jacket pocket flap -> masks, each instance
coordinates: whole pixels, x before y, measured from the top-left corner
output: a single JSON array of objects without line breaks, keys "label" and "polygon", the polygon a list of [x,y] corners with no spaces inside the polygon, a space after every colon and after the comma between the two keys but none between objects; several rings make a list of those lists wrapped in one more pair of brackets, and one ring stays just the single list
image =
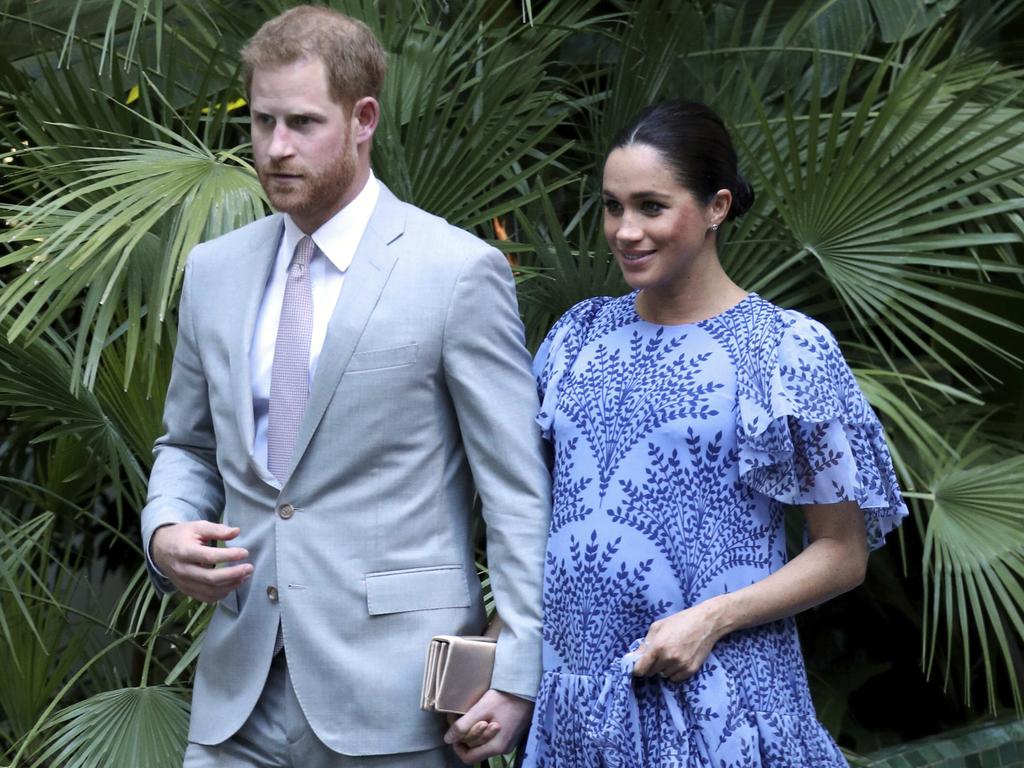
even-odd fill
[{"label": "jacket pocket flap", "polygon": [[470,606],[470,596],[463,567],[458,565],[439,566],[370,573],[366,574],[365,579],[368,611],[371,616],[411,611],[447,608],[462,608]]},{"label": "jacket pocket flap", "polygon": [[358,352],[353,354],[346,369],[348,373],[355,372],[377,370],[404,366],[416,362],[419,346],[415,343],[399,346]]}]

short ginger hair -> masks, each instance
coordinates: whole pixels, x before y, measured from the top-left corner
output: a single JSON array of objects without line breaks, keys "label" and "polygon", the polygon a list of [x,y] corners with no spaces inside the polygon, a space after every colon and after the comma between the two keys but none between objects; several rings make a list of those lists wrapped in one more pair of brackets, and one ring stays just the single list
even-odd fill
[{"label": "short ginger hair", "polygon": [[299,5],[264,23],[242,49],[243,75],[247,92],[251,92],[254,71],[258,68],[275,67],[306,59],[319,60],[324,64],[330,96],[338,103],[348,107],[364,96],[379,97],[386,70],[386,57],[382,46],[370,28],[363,22],[326,7]]}]

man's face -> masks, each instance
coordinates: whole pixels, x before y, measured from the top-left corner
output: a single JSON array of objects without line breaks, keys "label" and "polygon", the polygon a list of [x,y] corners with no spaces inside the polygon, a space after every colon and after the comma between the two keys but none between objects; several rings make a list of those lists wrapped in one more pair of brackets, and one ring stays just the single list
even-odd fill
[{"label": "man's face", "polygon": [[331,98],[324,66],[320,59],[304,59],[272,68],[255,69],[252,77],[250,99],[254,158],[261,183],[274,208],[291,215],[300,228],[309,235],[352,200],[359,191],[355,186],[358,168],[358,160],[354,138],[357,125],[350,112]]}]

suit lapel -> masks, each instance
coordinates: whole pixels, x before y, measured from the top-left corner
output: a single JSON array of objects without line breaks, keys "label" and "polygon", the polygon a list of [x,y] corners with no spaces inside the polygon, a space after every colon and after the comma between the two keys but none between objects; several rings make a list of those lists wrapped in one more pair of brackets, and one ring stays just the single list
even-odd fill
[{"label": "suit lapel", "polygon": [[250,354],[258,312],[283,234],[283,218],[279,215],[273,215],[259,222],[252,235],[246,252],[243,256],[248,268],[239,270],[234,277],[242,304],[238,309],[241,332],[233,335],[233,342],[229,356],[229,374],[241,439],[250,463],[264,480],[276,485],[278,481],[253,457],[254,423]]},{"label": "suit lapel", "polygon": [[326,410],[391,273],[397,258],[396,249],[389,247],[404,233],[405,213],[402,203],[381,183],[379,198],[345,277],[341,292],[330,322],[313,381],[306,411],[298,433],[290,471],[294,470]]}]

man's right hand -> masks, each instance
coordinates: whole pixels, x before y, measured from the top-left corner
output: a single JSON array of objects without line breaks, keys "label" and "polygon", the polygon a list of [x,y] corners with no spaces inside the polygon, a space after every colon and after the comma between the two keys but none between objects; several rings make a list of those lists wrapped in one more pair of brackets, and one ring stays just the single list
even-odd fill
[{"label": "man's right hand", "polygon": [[241,529],[207,521],[195,521],[162,526],[153,533],[150,543],[150,553],[153,563],[181,592],[202,602],[214,602],[223,598],[249,578],[254,570],[251,563],[239,563],[250,556],[245,548],[209,546],[209,542],[228,541],[237,536]]}]

